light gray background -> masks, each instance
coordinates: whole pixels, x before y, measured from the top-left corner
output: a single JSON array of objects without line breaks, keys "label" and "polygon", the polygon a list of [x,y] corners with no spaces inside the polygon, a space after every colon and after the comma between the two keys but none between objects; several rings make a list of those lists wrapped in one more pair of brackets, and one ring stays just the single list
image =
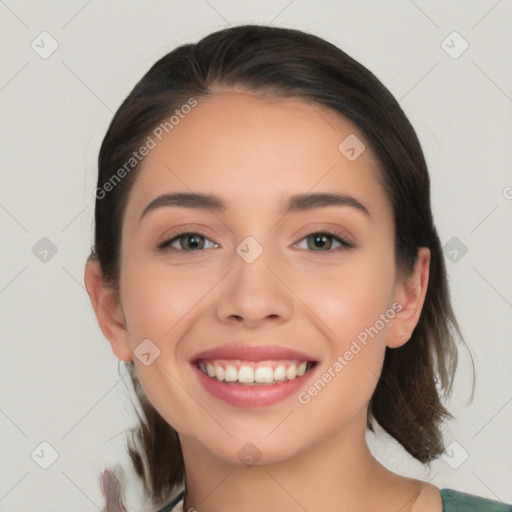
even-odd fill
[{"label": "light gray background", "polygon": [[[443,245],[455,236],[468,249],[455,263],[446,257],[454,306],[476,365],[477,383],[474,403],[465,408],[470,389],[469,357],[463,348],[453,399],[448,404],[457,418],[446,426],[447,443],[456,442],[448,456],[433,462],[430,473],[388,437],[368,435],[373,452],[386,466],[405,475],[424,479],[436,484],[512,503],[512,288],[511,283],[512,239],[510,232],[512,212],[511,138],[512,84],[512,0],[453,1],[398,0],[388,1],[267,0],[253,3],[230,0],[152,1],[32,1],[0,0],[0,107],[2,158],[1,162],[0,215],[3,239],[0,270],[1,351],[0,392],[0,511],[98,511],[104,506],[98,479],[101,467],[121,463],[129,482],[132,478],[124,450],[124,431],[134,423],[128,377],[119,380],[116,359],[99,328],[83,284],[84,265],[92,239],[93,197],[98,149],[114,111],[143,74],[160,57],[180,43],[195,42],[208,33],[232,24],[251,22],[298,28],[318,34],[345,50],[375,73],[398,99],[417,131],[431,171],[434,215]],[[48,237],[59,251],[44,263],[32,250],[41,237]],[[128,491],[129,511],[147,510],[140,499],[140,488],[131,480]],[[48,52],[51,42],[40,33],[46,30],[58,43],[57,51],[44,59],[30,45]],[[465,42],[447,36],[456,30],[470,47],[455,59]],[[59,456],[46,470],[39,466],[51,461],[52,448]]]}]

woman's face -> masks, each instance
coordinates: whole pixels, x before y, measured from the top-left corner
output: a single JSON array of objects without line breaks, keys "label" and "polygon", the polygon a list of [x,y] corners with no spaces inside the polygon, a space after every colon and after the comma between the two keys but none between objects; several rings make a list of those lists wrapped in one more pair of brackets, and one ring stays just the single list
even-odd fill
[{"label": "woman's face", "polygon": [[[123,221],[121,252],[120,299],[127,330],[126,343],[134,354],[137,375],[149,399],[164,418],[185,438],[226,460],[239,463],[252,454],[262,462],[274,462],[307,450],[322,440],[337,435],[356,418],[361,426],[366,424],[366,408],[380,375],[387,339],[396,320],[397,276],[395,267],[393,210],[376,178],[375,161],[368,146],[362,151],[363,136],[351,123],[331,110],[298,100],[274,100],[243,92],[222,92],[200,102],[164,135],[148,153],[129,197]],[[190,198],[180,204],[170,200],[145,210],[159,195],[178,194],[214,196],[225,208],[217,208]],[[337,204],[332,201],[313,200],[318,193],[343,195]],[[177,237],[183,231],[191,231],[192,235]]]}]

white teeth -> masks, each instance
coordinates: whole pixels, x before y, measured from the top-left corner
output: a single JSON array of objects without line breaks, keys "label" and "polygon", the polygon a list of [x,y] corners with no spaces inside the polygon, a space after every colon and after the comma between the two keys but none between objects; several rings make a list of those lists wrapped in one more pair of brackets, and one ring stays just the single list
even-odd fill
[{"label": "white teeth", "polygon": [[307,367],[307,363],[306,362],[302,362],[297,368],[297,375],[300,376],[304,375],[306,371]]},{"label": "white teeth", "polygon": [[274,373],[270,367],[260,367],[256,370],[255,375],[255,381],[259,383],[271,383],[274,379]]},{"label": "white teeth", "polygon": [[286,377],[286,369],[284,365],[282,363],[281,365],[277,366],[275,370],[274,371],[274,380],[279,381],[281,381],[285,379]]},{"label": "white teeth", "polygon": [[238,371],[238,381],[242,383],[253,383],[254,381],[255,373],[253,368],[247,365],[242,365]]},{"label": "white teeth", "polygon": [[207,363],[206,370],[207,368],[207,373],[210,377],[214,377],[216,374],[214,366],[210,363]]},{"label": "white teeth", "polygon": [[224,368],[220,365],[219,364],[215,364],[214,367],[215,371],[215,375],[216,377],[219,381],[223,381],[225,377],[225,372]]},{"label": "white teeth", "polygon": [[228,382],[233,382],[237,381],[238,376],[238,372],[236,368],[232,365],[228,365],[225,369],[225,380]]},{"label": "white teeth", "polygon": [[220,381],[233,382],[239,382],[247,385],[266,384],[273,384],[287,380],[292,380],[305,374],[311,366],[307,361],[298,362],[288,361],[276,364],[269,361],[266,366],[264,362],[262,366],[257,366],[257,363],[235,361],[234,364],[230,364],[225,361],[200,361],[198,364],[199,368],[207,375]]},{"label": "white teeth", "polygon": [[297,375],[297,367],[295,364],[291,364],[286,370],[286,377],[290,380],[294,379]]}]

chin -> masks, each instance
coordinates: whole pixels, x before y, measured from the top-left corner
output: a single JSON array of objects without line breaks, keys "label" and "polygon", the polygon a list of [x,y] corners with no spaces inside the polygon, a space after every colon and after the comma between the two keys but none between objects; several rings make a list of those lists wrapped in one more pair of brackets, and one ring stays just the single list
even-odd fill
[{"label": "chin", "polygon": [[[226,464],[244,467],[259,467],[282,463],[301,453],[301,446],[295,445],[290,438],[288,443],[284,443],[282,437],[276,435],[274,439],[264,439],[265,436],[260,435],[254,438],[246,435],[244,436],[238,436],[233,439],[226,440],[224,444],[219,444],[218,439],[208,440],[204,445],[211,453],[214,457],[223,460]],[[211,445],[209,441],[213,441]]]}]

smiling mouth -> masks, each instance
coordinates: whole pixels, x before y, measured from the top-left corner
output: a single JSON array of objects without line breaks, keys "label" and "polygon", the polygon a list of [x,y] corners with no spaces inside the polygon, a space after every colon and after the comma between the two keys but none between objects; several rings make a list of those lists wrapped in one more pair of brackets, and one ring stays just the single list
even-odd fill
[{"label": "smiling mouth", "polygon": [[226,383],[242,384],[251,386],[272,385],[283,382],[295,380],[301,377],[317,364],[313,361],[285,360],[252,361],[217,359],[209,360],[198,360],[195,364],[204,374],[215,380]]}]

